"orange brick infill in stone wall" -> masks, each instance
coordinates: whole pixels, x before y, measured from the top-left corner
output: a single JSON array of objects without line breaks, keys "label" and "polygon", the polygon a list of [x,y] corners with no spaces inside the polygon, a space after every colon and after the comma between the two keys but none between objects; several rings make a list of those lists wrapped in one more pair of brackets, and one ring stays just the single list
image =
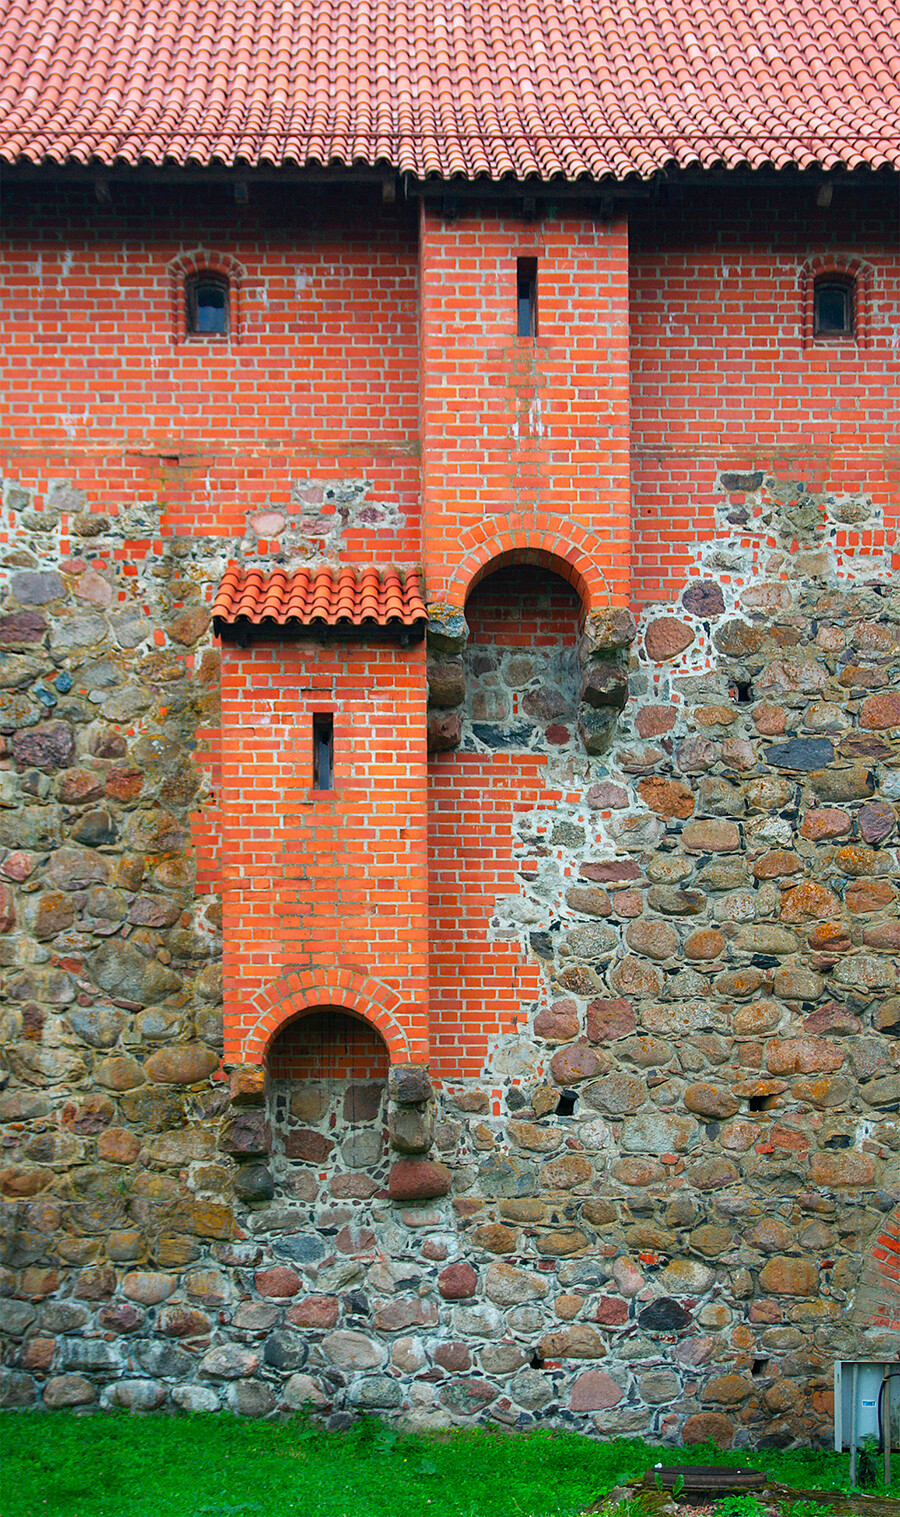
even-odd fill
[{"label": "orange brick infill in stone wall", "polygon": [[[268,985],[296,974],[296,990],[278,994],[262,1025],[263,1044],[306,1005],[348,1005],[340,991],[367,979],[403,1028],[409,1061],[427,1061],[426,787],[424,647],[276,644],[223,649],[222,708],[223,876],[226,1060],[240,1062],[248,1044],[259,1047],[260,997]],[[332,713],[334,726],[334,787],[327,792],[312,789],[312,714]]]},{"label": "orange brick infill in stone wall", "polygon": [[[540,534],[544,553],[559,539],[559,557],[571,562],[570,530],[586,532],[604,603],[628,603],[631,489],[628,476],[628,236],[625,222],[605,223],[584,218],[547,221],[538,226],[490,212],[466,212],[452,221],[425,209],[420,228],[422,503],[426,572],[431,600],[453,599],[448,591],[472,533],[494,533],[497,553],[522,544],[530,532]],[[534,336],[517,336],[517,264],[520,259],[535,260],[537,328]]]},{"label": "orange brick infill in stone wall", "polygon": [[877,1236],[863,1270],[855,1306],[855,1316],[872,1326],[900,1332],[900,1207],[896,1207],[892,1217],[884,1223]]},{"label": "orange brick infill in stone wall", "polygon": [[[824,538],[839,551],[887,556],[886,567],[900,573],[900,466],[896,451],[896,415],[900,398],[900,353],[895,346],[900,294],[895,218],[882,217],[866,197],[836,194],[830,208],[818,210],[789,197],[742,198],[737,194],[670,208],[663,227],[657,215],[636,207],[631,218],[631,398],[634,494],[634,591],[636,605],[669,599],[695,567],[702,545],[741,533],[722,521],[716,481],[720,473],[762,471],[832,497],[866,495],[874,509],[870,518],[830,524]],[[811,256],[852,245],[868,269],[865,330],[857,342],[804,342],[803,269]],[[751,524],[747,546],[755,543]]]},{"label": "orange brick infill in stone wall", "polygon": [[492,934],[491,922],[498,899],[518,893],[523,875],[530,873],[529,860],[515,858],[514,819],[554,799],[544,787],[547,759],[541,755],[503,753],[487,756],[459,753],[435,757],[430,764],[429,824],[431,1067],[435,1077],[444,1081],[480,1077],[484,1071],[489,1042],[499,1036],[513,1034],[527,1021],[528,1010],[540,996],[542,982],[538,960],[524,956],[520,940],[505,941]]}]

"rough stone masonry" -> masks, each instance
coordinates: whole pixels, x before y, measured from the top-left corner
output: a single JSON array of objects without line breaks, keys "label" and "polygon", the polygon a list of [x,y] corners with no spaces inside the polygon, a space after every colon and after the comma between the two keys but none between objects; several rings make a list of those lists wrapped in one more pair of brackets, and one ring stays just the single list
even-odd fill
[{"label": "rough stone masonry", "polygon": [[[227,548],[217,539],[158,539],[149,520],[137,574],[126,575],[115,547],[141,524],[102,517],[64,483],[35,498],[24,481],[6,482],[4,508],[17,536],[2,615],[0,852],[3,1000],[4,1399],[9,1406],[220,1409],[256,1417],[311,1406],[335,1426],[364,1410],[427,1427],[481,1420],[743,1446],[829,1440],[833,1358],[897,1355],[900,1143],[898,815],[900,811],[900,587],[879,568],[835,547],[828,501],[764,473],[721,480],[722,531],[671,604],[651,607],[632,646],[629,699],[604,751],[588,759],[566,707],[566,657],[463,656],[464,684],[451,680],[462,750],[543,753],[564,799],[518,821],[519,890],[496,904],[495,941],[519,941],[543,988],[515,1036],[495,1040],[480,1079],[388,1090],[385,1080],[228,1079],[221,1067],[221,912],[215,895],[196,891],[192,828],[210,803],[199,735],[216,722],[217,660],[205,609]],[[58,546],[61,511],[75,524],[69,553]]]}]

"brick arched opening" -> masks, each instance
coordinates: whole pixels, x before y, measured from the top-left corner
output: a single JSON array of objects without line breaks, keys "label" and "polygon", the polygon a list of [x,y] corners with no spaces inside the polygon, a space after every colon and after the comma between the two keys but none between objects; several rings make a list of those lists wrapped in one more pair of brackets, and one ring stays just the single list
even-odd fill
[{"label": "brick arched opening", "polygon": [[548,731],[575,721],[579,696],[578,644],[584,608],[575,587],[553,569],[509,558],[503,563],[492,562],[474,581],[464,609],[469,632],[465,655],[467,703],[473,721],[535,724]]},{"label": "brick arched opening", "polygon": [[262,986],[247,1003],[242,1001],[240,1016],[226,1014],[226,1057],[233,1063],[260,1066],[265,1064],[268,1052],[281,1030],[306,1013],[330,1008],[359,1018],[377,1030],[387,1046],[392,1064],[427,1062],[427,1049],[411,1034],[408,1015],[398,991],[373,978],[364,976],[347,968],[330,974],[296,968],[287,968],[281,977]]},{"label": "brick arched opening", "polygon": [[364,1017],[339,1005],[308,1008],[280,1026],[267,1051],[266,1064],[270,1079],[387,1079],[390,1057],[387,1045],[375,1026]]},{"label": "brick arched opening", "polygon": [[[522,697],[523,711],[532,721],[532,732],[518,731],[526,747],[533,747],[534,731],[542,731],[550,746],[567,743],[575,730],[588,754],[603,753],[609,745],[618,714],[628,697],[628,650],[636,629],[628,607],[614,604],[607,585],[590,554],[592,543],[588,534],[573,526],[564,534],[533,531],[482,536],[476,543],[471,532],[460,546],[471,549],[451,573],[446,604],[430,607],[428,748],[433,753],[455,748],[461,743],[464,719],[509,723],[520,701],[516,694],[492,702],[473,682],[485,660],[473,653],[492,617],[484,614],[489,600],[500,590],[509,625],[502,627],[501,606],[493,605],[493,631],[504,645],[528,650],[536,666],[523,683],[540,683],[542,675],[535,654],[556,642],[572,652],[567,660],[558,657],[547,687],[548,700],[541,703],[533,690]],[[516,731],[480,734],[491,746],[517,747]],[[556,604],[544,627],[539,624],[536,588]],[[496,705],[494,714],[476,707]],[[558,693],[562,687],[568,692],[564,701]],[[508,603],[518,595],[518,609]]]},{"label": "brick arched opening", "polygon": [[526,529],[493,534],[485,527],[467,534],[461,544],[463,555],[451,573],[448,584],[448,604],[462,607],[481,580],[512,564],[527,565],[548,570],[571,584],[581,603],[583,614],[606,609],[613,603],[610,589],[597,564],[601,559],[600,546],[587,531],[560,521],[550,530]]},{"label": "brick arched opening", "polygon": [[290,1196],[309,1203],[330,1194],[364,1202],[386,1183],[389,1154],[386,1123],[390,1053],[386,1042],[372,1022],[340,1005],[310,1006],[280,1026],[266,1053],[268,1113],[272,1136],[272,1165],[277,1189],[286,1201]]}]

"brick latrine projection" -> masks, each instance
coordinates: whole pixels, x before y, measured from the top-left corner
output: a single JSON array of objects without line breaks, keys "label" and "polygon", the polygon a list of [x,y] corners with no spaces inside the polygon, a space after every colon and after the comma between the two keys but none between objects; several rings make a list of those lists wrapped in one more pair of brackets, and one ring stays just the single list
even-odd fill
[{"label": "brick latrine projection", "polygon": [[[117,189],[111,207],[99,208],[90,190],[4,189],[4,312],[0,321],[0,431],[16,448],[5,475],[34,478],[37,488],[63,476],[86,492],[94,508],[116,516],[124,507],[162,505],[162,531],[176,534],[243,533],[248,512],[277,509],[291,518],[307,546],[385,562],[418,562],[416,429],[417,421],[416,235],[412,212],[389,212],[363,202],[351,216],[324,193],[307,202],[255,190],[253,215],[238,223],[224,191]],[[182,334],[173,314],[173,265],[197,253],[217,252],[240,267],[240,341]],[[323,484],[363,480],[369,487],[347,502],[323,494]]]},{"label": "brick latrine projection", "polygon": [[[900,468],[892,442],[900,389],[900,275],[896,255],[896,218],[879,216],[865,195],[838,192],[827,212],[785,197],[745,203],[735,195],[672,207],[664,220],[637,209],[631,217],[631,349],[634,498],[634,588],[637,603],[664,599],[677,590],[697,560],[698,549],[717,537],[715,481],[718,471],[767,470],[817,491],[866,493],[884,514],[883,524],[862,532],[857,521],[836,543],[871,552],[895,551],[900,533]],[[809,261],[847,248],[867,272],[865,341],[804,342],[804,297]]]},{"label": "brick latrine projection", "polygon": [[[628,242],[626,223],[547,219],[540,227],[487,213],[466,213],[451,221],[425,209],[420,230],[422,502],[426,572],[431,600],[443,600],[468,533],[488,522],[497,534],[581,527],[596,535],[593,554],[613,604],[628,602],[630,495],[628,475]],[[517,336],[517,261],[533,257],[537,272],[537,335]]]},{"label": "brick latrine projection", "polygon": [[[424,650],[386,646],[275,644],[223,649],[222,774],[226,1059],[241,1063],[260,1016],[252,997],[291,969],[312,973],[316,982],[328,986],[347,974],[379,982],[398,998],[412,1058],[427,1061],[427,954],[425,829]],[[320,711],[334,714],[334,790],[320,793],[312,789],[312,721]],[[300,986],[293,1004],[280,1002],[280,1021],[304,1008]],[[254,1041],[249,1059],[255,1063],[260,1049]]]}]

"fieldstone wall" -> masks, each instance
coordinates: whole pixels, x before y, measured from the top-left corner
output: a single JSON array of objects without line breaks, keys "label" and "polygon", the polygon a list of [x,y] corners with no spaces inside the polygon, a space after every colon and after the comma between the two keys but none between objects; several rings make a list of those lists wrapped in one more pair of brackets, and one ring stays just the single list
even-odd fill
[{"label": "fieldstone wall", "polygon": [[[646,614],[632,652],[629,701],[602,756],[531,724],[528,745],[548,755],[548,789],[566,798],[520,820],[521,890],[495,917],[541,965],[544,991],[515,1036],[493,1045],[480,1081],[448,1083],[414,1113],[433,1145],[407,1188],[391,1184],[406,1129],[379,1081],[227,1080],[220,1069],[219,916],[215,896],[197,894],[194,869],[209,874],[211,797],[203,745],[215,722],[216,670],[203,599],[225,556],[224,542],[160,543],[148,522],[107,523],[61,484],[39,502],[13,483],[4,498],[21,545],[7,561],[8,596],[2,614],[0,874],[3,920],[4,1319],[8,1405],[220,1408],[256,1417],[311,1405],[337,1425],[363,1408],[430,1425],[484,1418],[516,1427],[548,1422],[665,1439],[747,1445],[829,1440],[833,1358],[898,1354],[900,1323],[855,1311],[858,1285],[882,1236],[896,1241],[900,1187],[900,867],[900,589],[880,562],[853,558],[828,538],[834,507],[761,472],[722,480],[723,539],[701,555],[678,603]],[[490,661],[489,713],[450,670],[443,696],[464,747],[526,700],[520,682],[505,701],[506,655]],[[79,546],[63,556],[56,527],[63,509],[79,523]],[[534,669],[530,709],[543,712],[540,670]]]}]

